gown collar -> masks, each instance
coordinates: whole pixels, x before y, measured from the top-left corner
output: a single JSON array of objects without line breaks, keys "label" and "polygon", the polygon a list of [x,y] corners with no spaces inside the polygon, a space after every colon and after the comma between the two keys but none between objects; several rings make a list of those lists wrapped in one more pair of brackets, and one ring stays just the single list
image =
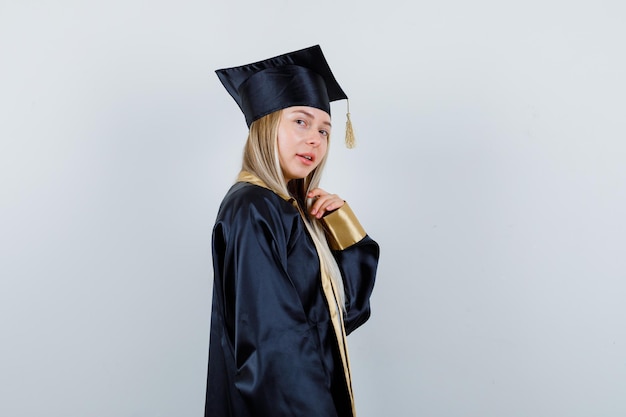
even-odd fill
[{"label": "gown collar", "polygon": [[269,188],[264,181],[259,178],[255,175],[247,171],[243,170],[238,174],[237,182],[245,182],[253,184],[264,188],[269,189],[276,194],[286,201],[290,202],[295,203],[295,199],[291,196],[285,195]]}]

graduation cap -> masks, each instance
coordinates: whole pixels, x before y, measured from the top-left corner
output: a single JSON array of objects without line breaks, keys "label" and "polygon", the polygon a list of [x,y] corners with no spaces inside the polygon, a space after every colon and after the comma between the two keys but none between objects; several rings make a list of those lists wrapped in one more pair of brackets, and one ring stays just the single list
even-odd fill
[{"label": "graduation cap", "polygon": [[[335,79],[319,45],[311,47],[288,53],[250,64],[217,70],[217,76],[243,112],[248,127],[256,120],[275,111],[294,106],[307,106],[317,108],[324,111],[330,115],[330,102],[348,98]],[[354,140],[349,111],[347,114],[346,143],[349,148],[354,147]]]}]

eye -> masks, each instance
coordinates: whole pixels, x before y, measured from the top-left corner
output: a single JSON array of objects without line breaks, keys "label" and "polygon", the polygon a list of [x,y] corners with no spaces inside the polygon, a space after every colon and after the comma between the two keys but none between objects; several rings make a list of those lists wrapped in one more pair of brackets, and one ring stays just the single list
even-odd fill
[{"label": "eye", "polygon": [[327,137],[329,136],[329,132],[326,130],[321,130],[319,131],[322,136]]},{"label": "eye", "polygon": [[296,122],[298,124],[302,126],[305,126],[306,124],[306,122],[305,121],[301,119],[297,119]]}]

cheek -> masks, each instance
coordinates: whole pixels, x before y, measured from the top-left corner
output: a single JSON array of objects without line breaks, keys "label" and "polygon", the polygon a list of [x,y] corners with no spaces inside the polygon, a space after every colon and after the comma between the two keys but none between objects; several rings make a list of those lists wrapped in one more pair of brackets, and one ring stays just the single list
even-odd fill
[{"label": "cheek", "polygon": [[284,133],[279,131],[277,138],[276,146],[277,148],[278,153],[281,154],[288,146],[288,144],[285,138],[286,137]]},{"label": "cheek", "polygon": [[293,141],[291,138],[293,137],[293,133],[292,133],[285,129],[279,129],[277,137],[277,146],[279,150],[289,148]]},{"label": "cheek", "polygon": [[284,168],[285,164],[289,163],[290,155],[294,152],[288,137],[282,136],[282,138],[279,136],[277,140],[277,150],[279,162],[282,168]]}]

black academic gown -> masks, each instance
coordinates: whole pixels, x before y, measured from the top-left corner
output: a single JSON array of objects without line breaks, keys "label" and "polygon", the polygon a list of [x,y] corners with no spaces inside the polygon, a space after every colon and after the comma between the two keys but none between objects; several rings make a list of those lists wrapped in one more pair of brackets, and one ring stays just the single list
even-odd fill
[{"label": "black academic gown", "polygon": [[[221,205],[213,232],[213,250],[214,278],[205,417],[281,417],[285,416],[312,417],[352,417],[351,401],[327,303],[321,287],[319,257],[298,211],[293,204],[267,189],[250,183],[238,182],[228,192]],[[379,253],[378,244],[365,235],[341,250],[332,251],[343,275],[346,297],[345,330],[349,333],[365,322],[370,314],[369,298],[373,288]]]}]

